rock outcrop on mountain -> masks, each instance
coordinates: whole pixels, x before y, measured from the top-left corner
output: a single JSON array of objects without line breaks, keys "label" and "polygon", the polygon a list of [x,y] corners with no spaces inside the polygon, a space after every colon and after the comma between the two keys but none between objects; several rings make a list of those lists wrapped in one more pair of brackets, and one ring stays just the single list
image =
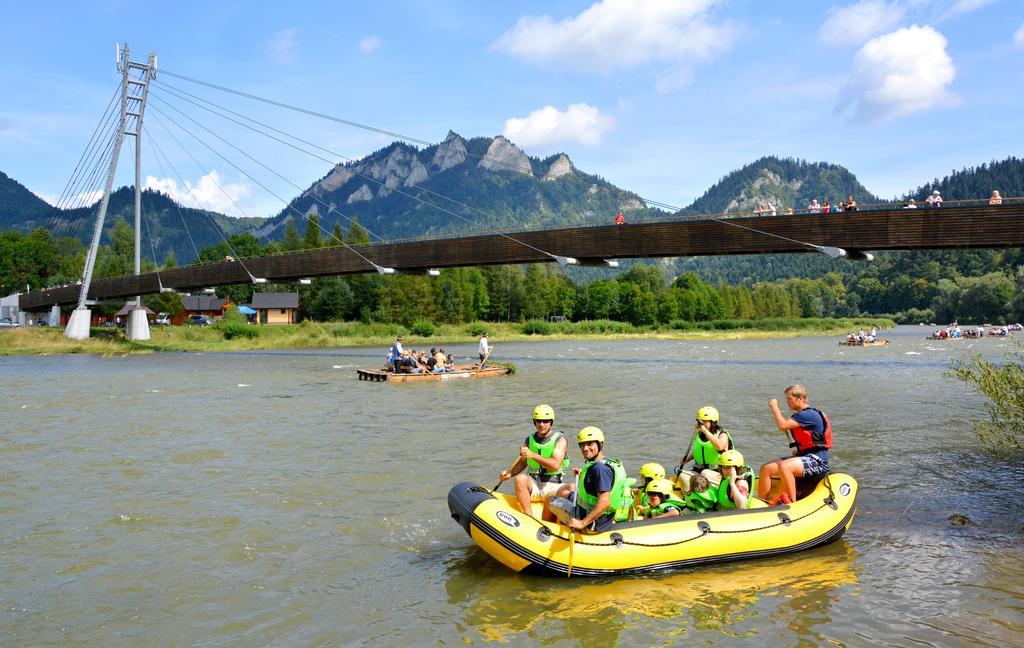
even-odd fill
[{"label": "rock outcrop on mountain", "polygon": [[479,163],[480,168],[495,171],[515,171],[529,176],[533,175],[532,166],[529,159],[524,152],[503,136],[496,136],[492,142],[483,158]]},{"label": "rock outcrop on mountain", "polygon": [[548,181],[552,181],[567,175],[573,174],[575,170],[568,156],[563,153],[558,156],[553,163],[549,167],[543,179]]},{"label": "rock outcrop on mountain", "polygon": [[436,172],[442,172],[459,165],[465,161],[467,154],[466,144],[465,140],[453,131],[450,130],[446,138],[442,143],[438,145],[430,164],[432,170]]}]

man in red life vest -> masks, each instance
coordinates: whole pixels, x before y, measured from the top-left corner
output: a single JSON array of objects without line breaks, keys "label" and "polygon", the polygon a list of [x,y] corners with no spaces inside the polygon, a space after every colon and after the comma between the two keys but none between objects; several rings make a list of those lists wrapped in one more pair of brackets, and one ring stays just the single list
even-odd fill
[{"label": "man in red life vest", "polygon": [[616,216],[614,220],[615,224],[618,225],[622,225],[625,223],[625,219],[623,214],[620,210]]},{"label": "man in red life vest", "polygon": [[770,399],[769,405],[779,431],[791,433],[794,440],[790,445],[794,449],[793,456],[780,458],[760,467],[758,485],[759,497],[766,499],[771,489],[773,476],[779,476],[783,483],[782,501],[796,502],[797,497],[796,478],[825,476],[830,470],[829,450],[832,445],[832,428],[827,416],[819,410],[809,406],[806,388],[801,385],[792,385],[785,390],[786,403],[794,413],[791,418],[784,418],[780,410],[777,399]]}]

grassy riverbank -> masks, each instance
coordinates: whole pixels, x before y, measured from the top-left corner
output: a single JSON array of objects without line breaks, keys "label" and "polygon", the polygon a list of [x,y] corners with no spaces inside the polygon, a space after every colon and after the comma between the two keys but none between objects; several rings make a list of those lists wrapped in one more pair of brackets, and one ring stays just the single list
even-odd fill
[{"label": "grassy riverbank", "polygon": [[434,346],[476,342],[485,330],[493,343],[536,340],[580,339],[585,340],[644,339],[733,339],[791,337],[807,335],[840,335],[856,329],[872,327],[887,328],[895,325],[890,319],[799,319],[723,320],[711,322],[673,322],[671,326],[641,327],[605,320],[552,323],[541,321],[518,323],[475,322],[461,325],[436,325],[420,321],[409,327],[393,324],[364,324],[359,322],[319,323],[308,321],[288,326],[257,326],[234,322],[226,322],[206,327],[151,327],[151,340],[138,342],[127,339],[120,329],[93,328],[89,340],[79,341],[66,338],[61,328],[33,327],[0,330],[0,355],[85,353],[108,354],[144,353],[158,351],[224,351],[361,346],[389,346],[397,334],[405,335],[405,348],[427,348]]}]

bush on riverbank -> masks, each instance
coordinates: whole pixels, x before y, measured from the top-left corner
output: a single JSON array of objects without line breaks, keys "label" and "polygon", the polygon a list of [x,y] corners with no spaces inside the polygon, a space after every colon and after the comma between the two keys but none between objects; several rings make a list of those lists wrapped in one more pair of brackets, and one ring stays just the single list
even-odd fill
[{"label": "bush on riverbank", "polygon": [[949,374],[966,383],[989,399],[988,411],[989,419],[975,422],[974,429],[985,447],[996,452],[1024,449],[1024,353],[1018,351],[1005,355],[1001,365],[987,360],[978,353],[952,362]]}]

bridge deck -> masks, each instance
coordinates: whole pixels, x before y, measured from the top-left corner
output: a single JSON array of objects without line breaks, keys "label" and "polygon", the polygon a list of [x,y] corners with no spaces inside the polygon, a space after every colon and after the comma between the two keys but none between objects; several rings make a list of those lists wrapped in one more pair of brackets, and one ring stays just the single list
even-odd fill
[{"label": "bridge deck", "polygon": [[[900,209],[729,219],[729,224],[703,219],[568,228],[430,240],[386,243],[358,248],[359,252],[375,263],[402,272],[423,272],[429,268],[550,262],[552,258],[517,241],[554,254],[585,260],[661,257],[809,252],[807,247],[762,232],[819,245],[859,251],[1024,247],[1024,204],[996,206]],[[153,273],[93,281],[88,298],[95,300],[112,300],[159,292],[160,285],[180,291],[197,291],[208,287],[249,282],[249,276],[238,261],[189,266]],[[374,267],[345,247],[337,247],[243,260],[253,275],[274,282],[291,282],[301,278],[374,272]],[[25,310],[40,310],[55,304],[66,305],[78,302],[78,285],[22,294],[19,305]]]}]

